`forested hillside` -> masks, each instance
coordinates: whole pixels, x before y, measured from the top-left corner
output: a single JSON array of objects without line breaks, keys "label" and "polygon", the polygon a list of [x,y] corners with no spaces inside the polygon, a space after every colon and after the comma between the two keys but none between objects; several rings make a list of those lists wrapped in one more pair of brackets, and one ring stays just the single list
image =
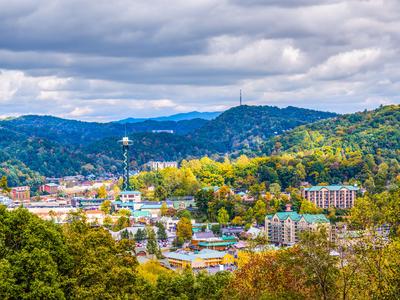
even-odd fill
[{"label": "forested hillside", "polygon": [[[117,142],[126,132],[134,142],[131,150],[132,166],[139,166],[151,159],[162,160],[178,160],[206,155],[217,158],[230,153],[236,154],[244,152],[251,154],[259,153],[260,147],[265,139],[299,125],[336,115],[335,114],[290,107],[282,109],[266,106],[240,106],[228,110],[212,121],[196,119],[177,121],[156,121],[150,120],[129,124],[84,122],[64,119],[48,116],[25,116],[0,121],[0,162],[6,162],[10,165],[17,161],[34,171],[46,176],[62,176],[80,173],[84,174],[110,172],[117,172],[121,166],[121,157],[120,148]],[[163,133],[154,133],[150,131],[163,129],[175,130],[175,134]],[[13,174],[9,174],[11,178],[18,178]]]},{"label": "forested hillside", "polygon": [[218,150],[220,152],[230,152],[253,153],[259,152],[264,141],[272,136],[284,133],[284,132],[297,126],[336,116],[334,113],[323,112],[293,107],[289,107],[281,109],[277,107],[267,106],[250,106],[244,105],[230,109],[222,114],[214,120],[206,124],[202,127],[191,134],[194,139],[199,140]]},{"label": "forested hillside", "polygon": [[367,111],[345,115],[298,127],[286,133],[265,142],[265,151],[268,155],[280,152],[295,153],[306,151],[313,151],[317,150],[325,152],[341,154],[344,151],[360,151],[363,155],[372,154],[381,156],[387,159],[399,159],[400,153],[400,105],[391,105],[382,107],[372,111]]},{"label": "forested hillside", "polygon": [[[127,133],[133,141],[130,154],[133,167],[137,167],[150,160],[181,160],[207,155],[218,160],[227,154],[237,155],[245,153],[251,156],[264,155],[280,156],[276,163],[270,165],[278,174],[282,187],[286,187],[289,183],[285,178],[286,167],[293,168],[300,163],[305,168],[306,176],[297,178],[315,183],[322,182],[343,182],[354,178],[372,189],[375,184],[382,188],[392,181],[394,172],[398,169],[400,153],[400,106],[392,105],[375,110],[341,116],[290,107],[286,108],[241,106],[228,110],[212,121],[200,120],[169,122],[146,121],[142,123],[128,124]],[[0,153],[1,173],[8,175],[12,184],[31,183],[41,181],[36,175],[55,176],[111,172],[118,172],[121,167],[121,149],[117,142],[125,132],[125,125],[108,123],[104,124],[66,120],[52,117],[28,116],[0,122]],[[191,134],[179,134],[140,132],[156,126],[164,126],[168,123],[173,123],[176,128],[182,127],[179,131],[191,131]],[[301,165],[293,171],[302,172]],[[200,124],[204,125],[198,129],[192,128]],[[318,122],[301,125],[314,120]],[[291,159],[282,159],[289,154]],[[22,174],[30,174],[26,179]],[[335,116],[325,120],[319,119]],[[392,178],[379,180],[375,178]]]},{"label": "forested hillside", "polygon": [[186,134],[201,127],[208,122],[207,120],[197,119],[177,121],[153,121],[149,120],[132,124],[107,123],[85,122],[74,120],[70,120],[49,116],[26,115],[26,116],[0,121],[0,127],[19,134],[25,134],[30,137],[38,137],[47,139],[58,142],[62,144],[87,145],[93,142],[108,137],[121,137],[126,132],[130,133],[143,132],[150,132],[153,130],[173,130],[178,134]]}]

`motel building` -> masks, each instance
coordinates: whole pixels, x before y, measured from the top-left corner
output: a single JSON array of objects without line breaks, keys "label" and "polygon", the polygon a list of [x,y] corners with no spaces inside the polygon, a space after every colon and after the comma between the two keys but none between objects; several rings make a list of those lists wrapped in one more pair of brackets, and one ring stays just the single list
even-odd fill
[{"label": "motel building", "polygon": [[194,269],[198,269],[218,266],[221,265],[232,265],[235,261],[234,256],[228,253],[223,251],[219,251],[208,249],[203,249],[197,253],[193,252],[170,252],[163,254],[168,260],[169,264],[173,267],[179,268],[184,269],[182,268],[190,267]]},{"label": "motel building", "polygon": [[222,236],[221,238],[217,237],[205,238],[206,239],[196,240],[192,241],[192,245],[196,246],[200,249],[223,250],[225,250],[230,247],[236,244],[237,242],[236,238],[232,236]]}]

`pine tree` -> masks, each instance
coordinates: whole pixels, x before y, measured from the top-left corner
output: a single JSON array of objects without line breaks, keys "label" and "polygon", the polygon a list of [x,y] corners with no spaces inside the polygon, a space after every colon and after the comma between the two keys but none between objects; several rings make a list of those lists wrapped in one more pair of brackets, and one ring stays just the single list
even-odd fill
[{"label": "pine tree", "polygon": [[154,254],[158,257],[162,256],[161,255],[161,251],[159,247],[156,239],[156,235],[154,231],[151,227],[147,227],[146,230],[148,239],[147,240],[147,244],[146,248],[148,253],[150,254]]},{"label": "pine tree", "polygon": [[163,240],[163,241],[168,239],[168,236],[164,225],[160,222],[158,222],[157,225],[158,229],[157,234],[158,240]]}]

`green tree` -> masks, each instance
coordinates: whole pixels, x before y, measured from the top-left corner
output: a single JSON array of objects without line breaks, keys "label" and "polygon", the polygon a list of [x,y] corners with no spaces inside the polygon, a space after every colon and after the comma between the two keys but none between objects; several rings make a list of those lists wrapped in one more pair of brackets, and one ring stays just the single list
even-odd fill
[{"label": "green tree", "polygon": [[97,197],[101,199],[106,199],[108,197],[108,193],[105,185],[102,185],[99,189],[98,187],[97,193]]},{"label": "green tree", "polygon": [[266,204],[263,200],[258,200],[253,208],[255,218],[258,224],[262,224],[264,222],[267,211]]},{"label": "green tree", "polygon": [[6,176],[2,176],[0,180],[0,190],[2,190],[8,193],[9,192],[12,190],[8,187],[8,181]]},{"label": "green tree", "polygon": [[302,214],[318,214],[322,212],[322,209],[318,207],[312,202],[305,199],[301,201],[301,204],[299,213]]},{"label": "green tree", "polygon": [[214,192],[211,190],[200,189],[195,195],[195,198],[196,206],[198,210],[202,215],[207,216],[208,214],[209,203],[213,201],[214,199]]},{"label": "green tree", "polygon": [[123,208],[118,211],[118,215],[127,217],[128,219],[131,215],[131,210],[126,208]]},{"label": "green tree", "polygon": [[136,242],[140,242],[144,241],[147,237],[146,230],[139,228],[136,232],[134,236],[134,238]]},{"label": "green tree", "polygon": [[219,223],[224,226],[228,224],[229,220],[229,215],[227,211],[224,207],[223,207],[218,210],[218,214],[217,218],[218,222]]},{"label": "green tree", "polygon": [[113,224],[113,220],[112,220],[111,216],[107,215],[109,216],[105,216],[103,220],[103,225],[108,228],[110,229]]},{"label": "green tree", "polygon": [[154,231],[151,227],[147,227],[146,229],[147,237],[147,244],[146,248],[148,253],[156,255],[157,257],[161,257],[161,251],[159,247],[156,239],[156,235]]},{"label": "green tree", "polygon": [[161,216],[166,216],[168,212],[168,207],[166,203],[167,202],[163,202],[161,206],[160,212],[161,214]]},{"label": "green tree", "polygon": [[272,194],[276,195],[280,193],[281,191],[281,186],[277,183],[272,183],[269,188],[269,190]]},{"label": "green tree", "polygon": [[182,239],[186,241],[191,239],[192,235],[192,225],[190,219],[186,218],[187,217],[182,217],[177,224],[177,229],[176,231],[177,237]]},{"label": "green tree", "polygon": [[157,236],[159,240],[163,240],[163,241],[168,239],[168,236],[164,225],[160,222],[159,222],[156,224],[158,229],[157,232]]},{"label": "green tree", "polygon": [[106,215],[109,215],[111,211],[112,204],[110,200],[106,200],[102,202],[100,206],[100,210]]},{"label": "green tree", "polygon": [[241,216],[235,216],[232,221],[231,220],[232,225],[239,226],[243,225],[244,222]]},{"label": "green tree", "polygon": [[303,268],[308,280],[308,282],[314,286],[317,292],[317,297],[325,300],[334,298],[336,294],[336,282],[339,273],[338,266],[338,258],[331,255],[331,251],[334,249],[332,243],[330,242],[328,233],[325,228],[321,228],[315,232],[307,231],[302,233],[299,245],[300,252],[299,253],[294,261]]}]

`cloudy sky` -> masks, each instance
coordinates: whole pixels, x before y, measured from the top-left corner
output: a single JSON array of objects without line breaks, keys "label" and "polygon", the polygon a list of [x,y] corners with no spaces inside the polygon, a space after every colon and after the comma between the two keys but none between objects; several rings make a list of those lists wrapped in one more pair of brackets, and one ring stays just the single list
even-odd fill
[{"label": "cloudy sky", "polygon": [[400,0],[151,0],[142,1],[126,0],[0,0],[0,117],[27,114],[50,114],[68,118],[101,121],[115,120],[127,117],[148,117],[195,110],[206,111],[219,111],[238,104],[239,89],[243,90],[245,104],[285,106],[289,105],[344,113],[374,108],[381,104],[400,103]]}]

